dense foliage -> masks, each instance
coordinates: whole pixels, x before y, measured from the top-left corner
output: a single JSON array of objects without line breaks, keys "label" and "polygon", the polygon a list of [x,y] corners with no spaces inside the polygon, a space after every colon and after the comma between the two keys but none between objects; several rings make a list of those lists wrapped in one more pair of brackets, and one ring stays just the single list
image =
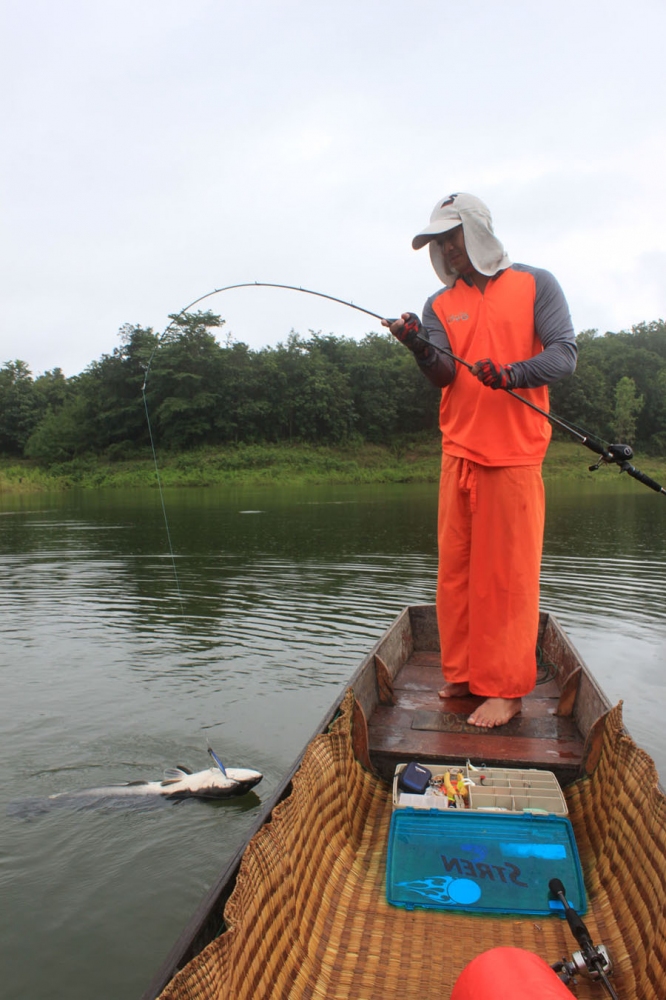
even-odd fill
[{"label": "dense foliage", "polygon": [[[387,334],[371,333],[361,340],[311,333],[306,339],[293,333],[284,344],[253,352],[244,343],[219,342],[215,335],[225,322],[209,311],[173,316],[168,333],[160,339],[150,328],[126,325],[120,332],[121,345],[69,380],[57,368],[33,379],[25,361],[8,361],[0,370],[0,452],[53,463],[88,453],[103,453],[110,457],[126,457],[150,443],[147,409],[156,445],[178,451],[205,444],[301,441],[334,444],[359,440],[386,445],[403,436],[436,431],[439,392],[424,379],[409,353]],[[582,332],[578,337],[579,359],[576,373],[550,389],[553,412],[609,440],[625,440],[659,454],[666,450],[666,324],[659,320],[619,333]]]},{"label": "dense foliage", "polygon": [[554,413],[609,441],[620,441],[635,445],[653,454],[666,454],[666,322],[660,320],[634,326],[631,331],[599,335],[593,330],[581,332],[577,337],[578,359],[576,371],[572,376],[552,386],[550,391],[551,407]]}]

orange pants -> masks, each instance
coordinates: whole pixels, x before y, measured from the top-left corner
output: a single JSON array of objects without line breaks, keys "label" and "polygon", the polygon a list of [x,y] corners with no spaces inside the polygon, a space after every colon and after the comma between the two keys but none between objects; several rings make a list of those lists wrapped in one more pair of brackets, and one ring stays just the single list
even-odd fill
[{"label": "orange pants", "polygon": [[438,534],[439,558],[437,609],[444,678],[449,683],[468,682],[471,693],[487,697],[517,698],[527,694],[535,687],[539,600],[539,581],[545,510],[544,491],[540,465],[492,468],[444,454],[440,481]]},{"label": "orange pants", "polygon": [[534,953],[517,948],[499,947],[480,954],[466,966],[458,978],[449,1000],[573,1000],[573,995],[546,962]]}]

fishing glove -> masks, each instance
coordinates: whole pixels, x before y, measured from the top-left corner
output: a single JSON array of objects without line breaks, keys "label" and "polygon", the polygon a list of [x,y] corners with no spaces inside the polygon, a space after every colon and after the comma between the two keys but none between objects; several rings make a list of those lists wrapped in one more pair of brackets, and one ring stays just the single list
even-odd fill
[{"label": "fishing glove", "polygon": [[514,387],[516,383],[516,374],[511,365],[501,365],[489,358],[485,358],[476,362],[474,366],[477,369],[476,376],[483,384],[493,389],[510,389]]},{"label": "fishing glove", "polygon": [[429,357],[433,353],[428,344],[424,342],[428,339],[427,334],[416,314],[410,312],[401,330],[393,335],[410,350],[421,360]]}]

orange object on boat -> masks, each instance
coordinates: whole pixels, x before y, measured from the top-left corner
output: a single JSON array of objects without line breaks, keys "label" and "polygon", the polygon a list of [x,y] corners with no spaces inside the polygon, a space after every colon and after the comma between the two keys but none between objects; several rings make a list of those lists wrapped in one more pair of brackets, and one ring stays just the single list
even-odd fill
[{"label": "orange object on boat", "polygon": [[455,983],[450,1000],[572,1000],[572,994],[547,963],[533,952],[511,947],[498,947],[480,954],[465,967]]}]

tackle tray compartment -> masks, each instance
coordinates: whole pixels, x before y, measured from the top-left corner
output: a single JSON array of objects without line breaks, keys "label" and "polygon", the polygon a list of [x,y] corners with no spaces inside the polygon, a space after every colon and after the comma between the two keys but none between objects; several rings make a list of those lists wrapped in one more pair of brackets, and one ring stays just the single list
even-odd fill
[{"label": "tackle tray compartment", "polygon": [[[465,765],[427,764],[434,780],[449,771],[455,784],[455,777],[459,772],[474,781],[475,785],[468,785],[469,795],[465,802],[465,810],[494,813],[532,813],[568,816],[568,808],[560,785],[552,772],[538,769],[521,769],[472,767],[468,761]],[[399,775],[408,764],[399,764],[396,768],[393,783],[393,809],[411,808],[422,811],[431,809],[445,810],[451,807],[446,794],[435,793],[431,787],[423,794],[405,793],[399,787]]]}]

